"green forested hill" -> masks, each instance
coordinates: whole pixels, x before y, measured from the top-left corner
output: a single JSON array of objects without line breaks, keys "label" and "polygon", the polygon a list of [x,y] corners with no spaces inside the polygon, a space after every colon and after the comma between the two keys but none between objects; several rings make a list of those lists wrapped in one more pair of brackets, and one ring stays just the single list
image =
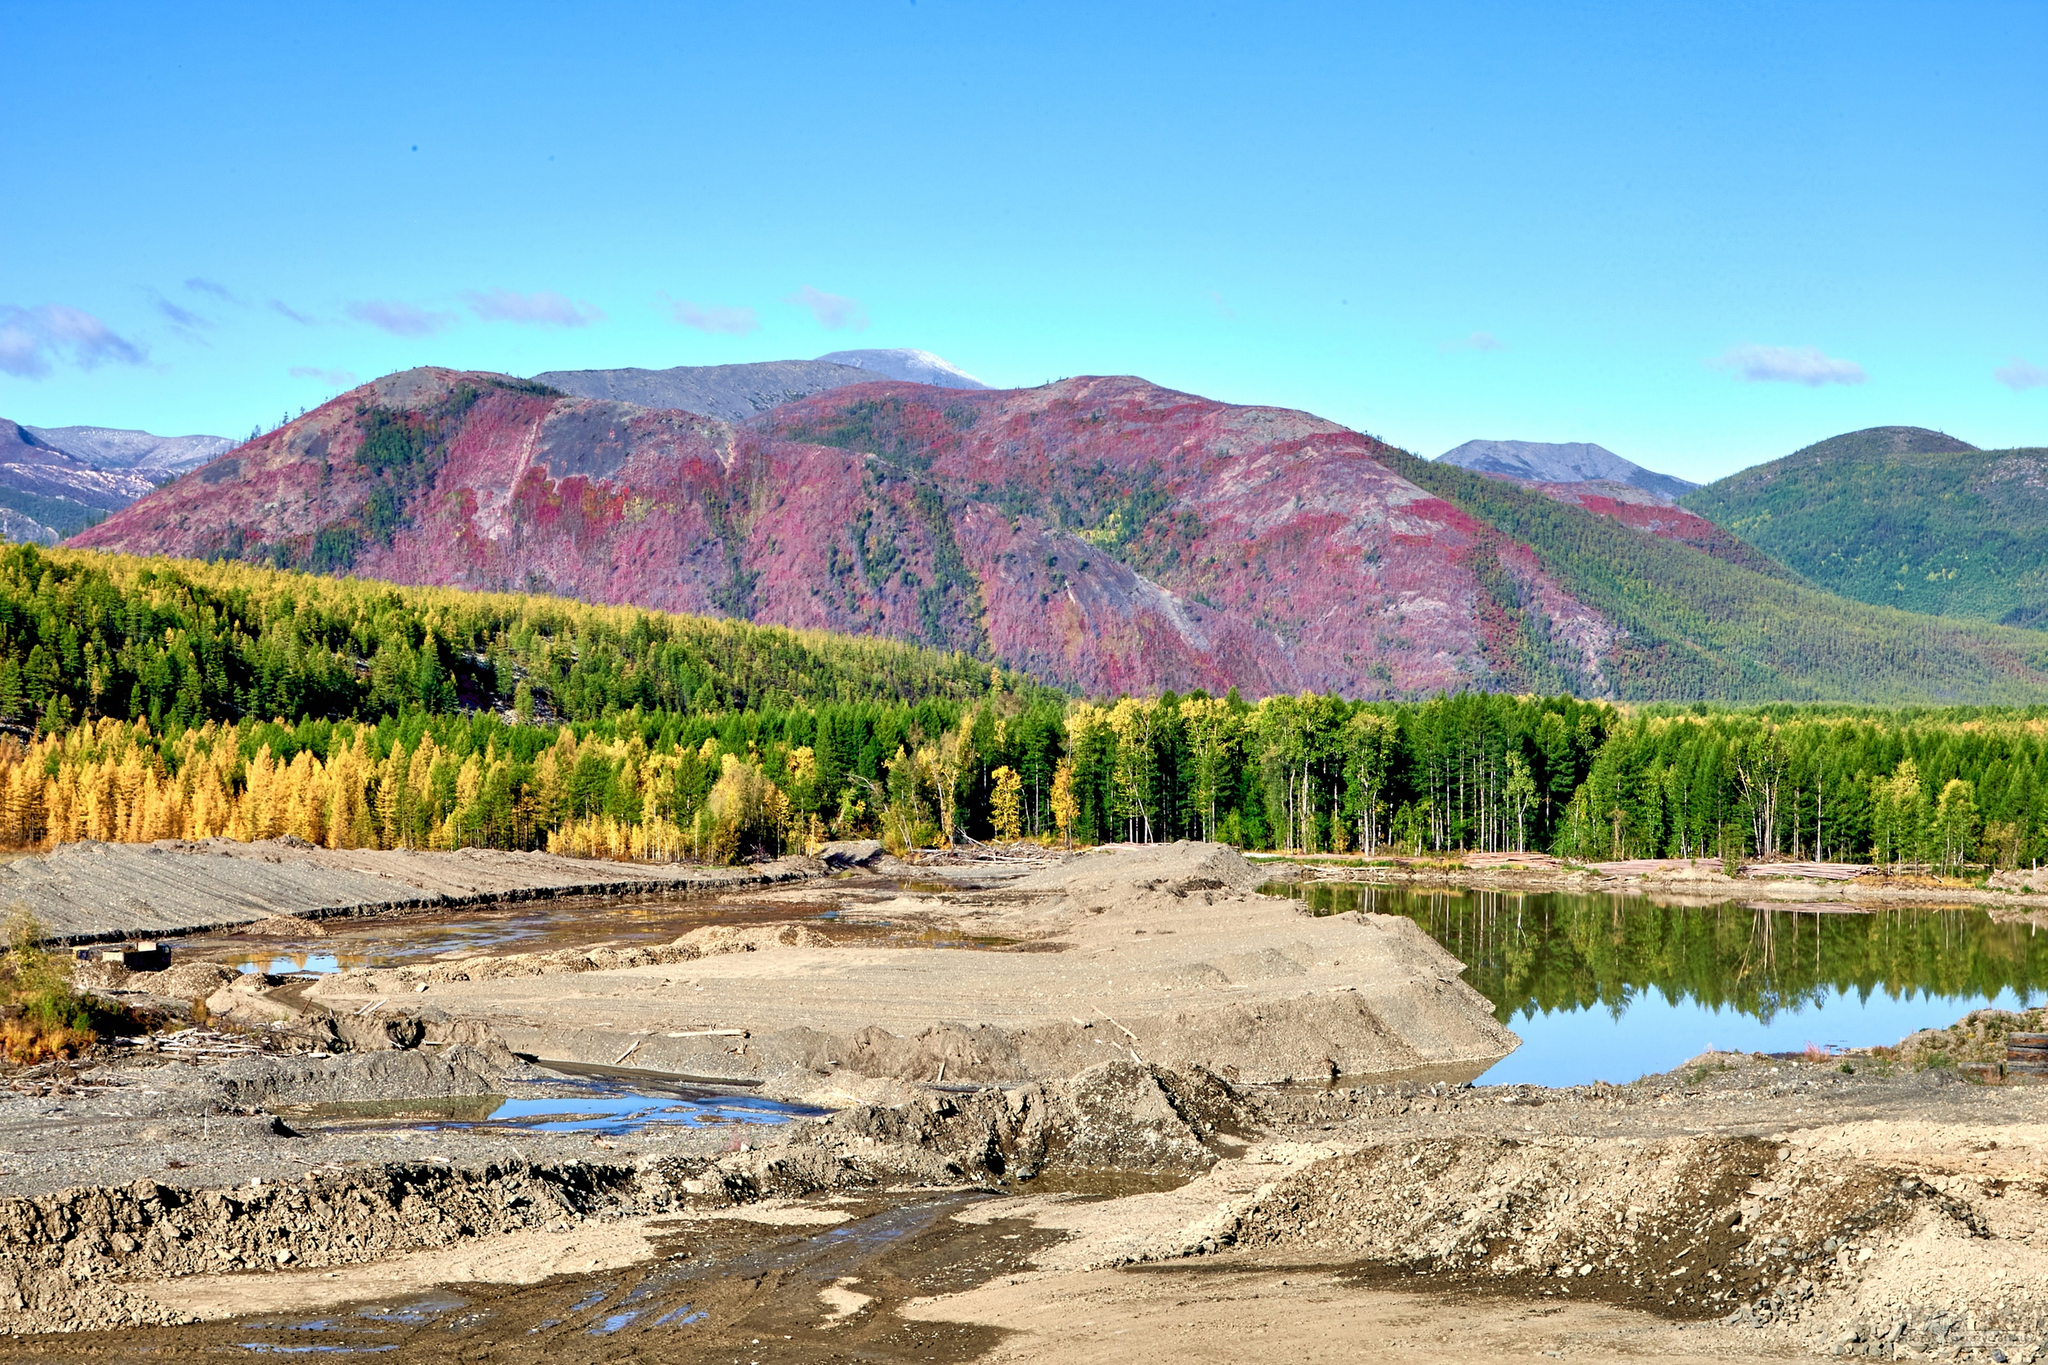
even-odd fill
[{"label": "green forested hill", "polygon": [[174,728],[245,718],[372,719],[418,707],[428,712],[512,708],[584,722],[631,708],[702,715],[816,704],[963,702],[986,696],[993,680],[1028,689],[1030,682],[967,656],[877,640],[539,597],[413,587],[219,564],[11,546],[0,551],[0,722],[52,733],[81,718],[143,719]]},{"label": "green forested hill", "polygon": [[2048,625],[2048,448],[1981,450],[1939,433],[1916,428],[1880,428],[1839,436],[1687,494],[1681,503],[1830,591],[1861,601],[1925,613],[2035,627]]},{"label": "green forested hill", "polygon": [[[1867,605],[1793,579],[1731,565],[1680,542],[1639,533],[1614,520],[1512,484],[1441,463],[1395,454],[1388,467],[1533,549],[1570,592],[1626,631],[1613,647],[1609,686],[1623,699],[1693,700],[2038,701],[2048,694],[2048,635]],[[1584,684],[1547,675],[1542,664],[1563,657],[1532,610],[1518,608],[1537,687]]]}]

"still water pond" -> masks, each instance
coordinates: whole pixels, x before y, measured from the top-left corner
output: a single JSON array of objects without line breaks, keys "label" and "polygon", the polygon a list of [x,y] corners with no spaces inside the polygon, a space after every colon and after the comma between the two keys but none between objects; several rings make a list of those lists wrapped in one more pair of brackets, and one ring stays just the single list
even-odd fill
[{"label": "still water pond", "polygon": [[1465,980],[1494,1003],[1496,1016],[1524,1040],[1523,1046],[1486,1073],[1479,1082],[1568,1085],[1600,1080],[1622,1082],[1669,1069],[1708,1048],[1773,1052],[1893,1044],[1916,1029],[1948,1025],[1973,1008],[2024,1008],[2048,1000],[2048,934],[2029,924],[1998,923],[1982,910],[1881,910],[1868,913],[1816,913],[1728,904],[1705,907],[1662,906],[1639,897],[1440,891],[1324,883],[1264,887],[1305,900],[1321,914],[1359,910],[1409,916],[1466,965]]}]

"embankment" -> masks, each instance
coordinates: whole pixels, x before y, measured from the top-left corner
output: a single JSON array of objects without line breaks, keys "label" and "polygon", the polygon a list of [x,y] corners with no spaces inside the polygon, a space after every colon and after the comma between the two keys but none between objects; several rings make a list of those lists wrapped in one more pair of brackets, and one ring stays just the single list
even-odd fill
[{"label": "embankment", "polygon": [[583,860],[538,853],[471,849],[446,852],[323,849],[289,837],[250,843],[219,839],[128,844],[76,843],[0,866],[0,905],[21,905],[59,942],[84,943],[201,932],[277,917],[317,918],[453,908],[497,902],[559,897],[718,892],[820,876],[820,863],[795,857],[756,867],[724,868]]},{"label": "embankment", "polygon": [[919,946],[833,943],[795,926],[774,934],[702,929],[668,946],[528,957],[501,956],[333,976],[304,993],[307,1004],[345,1016],[386,1006],[421,1008],[490,1029],[519,1053],[730,1080],[770,1081],[780,1093],[820,1099],[843,1076],[961,1085],[1065,1077],[1107,1060],[1208,1067],[1238,1083],[1438,1069],[1470,1078],[1518,1045],[1487,1001],[1461,979],[1462,965],[1405,916],[1303,914],[1296,902],[1255,893],[1261,875],[1225,845],[1175,845],[1102,849],[988,888],[953,892],[923,890],[840,909],[840,924],[925,925]]}]

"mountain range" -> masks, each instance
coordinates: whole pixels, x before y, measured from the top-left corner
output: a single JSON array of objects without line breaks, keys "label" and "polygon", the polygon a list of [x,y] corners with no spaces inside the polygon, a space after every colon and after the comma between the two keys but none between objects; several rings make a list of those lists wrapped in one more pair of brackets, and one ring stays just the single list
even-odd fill
[{"label": "mountain range", "polygon": [[227,437],[200,435],[165,437],[144,431],[90,426],[70,426],[54,428],[31,427],[25,428],[47,444],[94,468],[122,470],[164,478],[176,476],[233,447],[237,442]]},{"label": "mountain range", "polygon": [[50,545],[140,498],[170,478],[233,446],[234,442],[218,437],[158,437],[145,432],[92,427],[35,428],[0,418],[0,538]]},{"label": "mountain range", "polygon": [[[934,643],[1094,695],[1237,687],[1254,696],[1312,688],[1372,698],[1472,687],[1630,697],[2021,700],[2048,696],[2048,637],[1910,614],[1836,597],[1694,515],[1621,483],[1534,486],[1415,456],[1301,411],[1224,404],[1126,377],[1081,377],[1022,391],[942,387],[864,376],[733,418],[567,392],[556,381],[428,368],[387,376],[214,460],[73,538],[77,547],[262,562],[407,582],[538,592]],[[693,401],[753,401],[761,376],[739,376],[736,386]]]}]

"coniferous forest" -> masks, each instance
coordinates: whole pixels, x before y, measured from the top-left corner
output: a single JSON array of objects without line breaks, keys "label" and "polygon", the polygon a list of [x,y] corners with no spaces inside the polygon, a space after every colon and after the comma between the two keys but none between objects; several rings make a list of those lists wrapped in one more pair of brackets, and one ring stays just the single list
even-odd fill
[{"label": "coniferous forest", "polygon": [[901,848],[965,840],[1223,840],[1243,847],[1331,854],[1545,851],[1580,860],[1662,856],[1814,858],[1957,867],[2031,864],[2048,844],[2048,709],[1649,706],[1474,693],[1368,704],[1331,697],[1173,696],[1080,701],[967,657],[880,642],[537,598],[400,587],[247,568],[22,548],[0,554],[0,840],[19,848],[74,840],[295,836],[327,846],[544,848],[583,855],[730,860],[867,835]]}]

